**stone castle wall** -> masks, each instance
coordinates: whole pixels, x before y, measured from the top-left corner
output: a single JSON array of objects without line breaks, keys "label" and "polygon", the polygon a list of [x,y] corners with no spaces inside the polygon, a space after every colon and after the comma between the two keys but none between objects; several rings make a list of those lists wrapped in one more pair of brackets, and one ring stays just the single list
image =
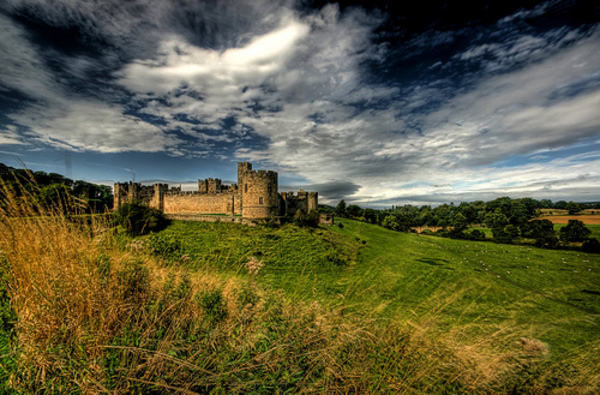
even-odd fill
[{"label": "stone castle wall", "polygon": [[296,195],[292,193],[278,193],[278,175],[275,171],[253,170],[250,162],[239,162],[238,167],[238,183],[231,185],[223,185],[221,179],[212,179],[198,180],[198,192],[182,192],[180,188],[173,188],[169,190],[167,184],[156,184],[152,186],[143,186],[138,183],[116,183],[114,191],[114,209],[125,203],[139,202],[145,205],[159,209],[168,214],[174,215],[179,214],[185,215],[198,214],[221,214],[231,216],[240,216],[247,219],[266,219],[286,215],[294,215],[299,209],[305,212],[318,209],[318,193],[301,191]]},{"label": "stone castle wall", "polygon": [[234,215],[234,195],[232,192],[220,193],[184,193],[186,192],[173,193],[169,192],[164,195],[164,206],[163,211],[167,214],[174,214],[178,213],[187,214],[197,213],[214,214],[223,214]]}]

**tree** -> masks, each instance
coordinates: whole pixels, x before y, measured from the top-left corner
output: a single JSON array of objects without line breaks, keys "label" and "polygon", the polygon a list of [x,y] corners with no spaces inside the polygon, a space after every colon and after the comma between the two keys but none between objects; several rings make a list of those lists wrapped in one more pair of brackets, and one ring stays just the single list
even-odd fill
[{"label": "tree", "polygon": [[531,238],[535,240],[535,245],[539,247],[555,248],[558,244],[558,238],[556,237],[556,233],[554,229],[554,225],[551,221],[543,219],[545,220],[535,220],[530,222],[521,229],[522,236],[527,238]]},{"label": "tree", "polygon": [[571,201],[566,204],[565,209],[568,210],[569,214],[572,215],[578,213],[580,210],[581,212],[581,206],[578,204],[572,201]]},{"label": "tree", "polygon": [[600,253],[600,242],[595,238],[590,238],[585,241],[582,246],[582,251],[592,253]]},{"label": "tree", "polygon": [[350,217],[357,217],[360,215],[361,209],[358,205],[349,205],[347,208],[347,212]]},{"label": "tree", "polygon": [[388,215],[383,219],[382,224],[382,226],[388,229],[395,230],[399,230],[400,226],[400,225],[397,219],[394,215]]},{"label": "tree", "polygon": [[467,234],[467,238],[470,240],[481,241],[485,240],[485,233],[477,229],[473,230]]},{"label": "tree", "polygon": [[553,208],[556,209],[566,209],[567,203],[566,201],[562,200],[555,203]]},{"label": "tree", "polygon": [[337,205],[335,211],[335,215],[341,217],[345,217],[346,215],[346,204],[345,200],[342,199]]},{"label": "tree", "polygon": [[568,224],[560,230],[560,237],[562,241],[569,242],[578,242],[583,241],[587,239],[592,232],[586,227],[582,221],[576,220],[569,220]]},{"label": "tree", "polygon": [[454,218],[453,226],[455,231],[461,232],[467,229],[469,225],[467,218],[461,213],[458,213]]},{"label": "tree", "polygon": [[57,214],[63,214],[76,212],[76,207],[74,201],[69,193],[69,188],[63,184],[53,184],[42,187],[39,192],[38,199],[41,208]]}]

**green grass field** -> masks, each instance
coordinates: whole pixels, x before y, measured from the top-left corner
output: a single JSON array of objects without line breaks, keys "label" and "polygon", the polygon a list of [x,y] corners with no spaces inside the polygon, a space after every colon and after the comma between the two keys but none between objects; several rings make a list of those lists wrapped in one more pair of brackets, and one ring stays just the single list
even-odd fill
[{"label": "green grass field", "polygon": [[340,220],[344,228],[332,227],[312,231],[289,226],[271,229],[220,223],[177,222],[164,232],[184,240],[186,252],[190,255],[189,268],[216,269],[224,276],[244,274],[243,264],[253,255],[265,263],[259,276],[260,282],[275,289],[281,289],[298,300],[315,301],[331,308],[342,308],[346,313],[379,320],[412,321],[434,319],[440,331],[465,330],[462,334],[467,344],[471,338],[503,330],[511,334],[504,339],[508,348],[514,339],[524,336],[534,337],[548,344],[557,358],[581,352],[590,344],[597,345],[600,337],[600,256],[570,251],[552,251],[523,246],[500,245],[488,242],[471,242],[395,232],[361,222]]},{"label": "green grass field", "polygon": [[0,224],[0,393],[183,393],[222,394],[322,393],[545,394],[596,394],[600,388],[600,255],[458,240],[396,232],[361,222],[341,220],[342,227],[301,228],[294,225],[252,227],[240,224],[174,221],[168,228],[156,234],[134,238],[112,230],[103,219],[75,224],[61,216],[40,218],[18,217]]},{"label": "green grass field", "polygon": [[[600,240],[600,225],[586,225],[586,226],[591,232],[590,236],[588,237],[594,238],[598,238],[596,239]],[[492,239],[492,230],[491,228],[483,227],[474,227],[470,229],[477,229],[485,233],[486,237],[487,238]],[[566,226],[566,224],[554,224],[554,228],[557,233],[559,232],[562,227]]]}]

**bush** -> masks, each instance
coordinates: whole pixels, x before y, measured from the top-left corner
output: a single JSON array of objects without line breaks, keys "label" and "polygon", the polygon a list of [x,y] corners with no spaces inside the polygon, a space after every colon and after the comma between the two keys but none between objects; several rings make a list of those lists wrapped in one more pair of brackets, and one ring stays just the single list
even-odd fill
[{"label": "bush", "polygon": [[169,222],[161,211],[138,203],[124,203],[115,213],[115,220],[116,224],[121,225],[130,235],[135,236],[141,235],[161,230],[168,226]]},{"label": "bush", "polygon": [[148,245],[151,251],[154,255],[162,257],[166,259],[178,259],[182,255],[183,247],[181,242],[178,238],[171,234],[167,235],[161,234],[151,234],[148,240]]},{"label": "bush", "polygon": [[485,233],[477,229],[476,229],[468,233],[468,239],[471,240],[478,241],[482,241],[486,239]]},{"label": "bush", "polygon": [[559,242],[554,229],[554,224],[548,220],[534,220],[522,226],[521,231],[523,237],[530,238],[534,238],[536,247],[547,248],[556,248]]},{"label": "bush", "polygon": [[582,249],[582,251],[592,253],[600,253],[600,242],[595,238],[591,238],[583,242]]},{"label": "bush", "polygon": [[585,241],[592,232],[586,227],[582,221],[576,220],[569,220],[567,225],[560,229],[560,237],[562,241],[569,242],[578,242]]},{"label": "bush", "polygon": [[217,289],[203,294],[199,298],[199,303],[206,315],[208,320],[212,322],[218,322],[222,321],[227,317],[228,313],[225,299],[223,296],[222,291]]},{"label": "bush", "polygon": [[304,227],[310,227],[315,228],[319,226],[319,213],[315,210],[311,210],[307,213],[305,213],[301,210],[298,210],[294,216],[294,220],[299,226]]}]

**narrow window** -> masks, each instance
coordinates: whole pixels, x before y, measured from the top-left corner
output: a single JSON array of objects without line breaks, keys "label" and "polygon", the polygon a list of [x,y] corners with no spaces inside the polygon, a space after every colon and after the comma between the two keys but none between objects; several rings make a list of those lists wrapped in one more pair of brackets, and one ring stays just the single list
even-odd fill
[{"label": "narrow window", "polygon": [[245,190],[246,194],[248,190],[248,186],[246,183],[245,185]]},{"label": "narrow window", "polygon": [[272,190],[272,185],[270,184],[268,184],[268,193],[270,194]]},{"label": "narrow window", "polygon": [[259,203],[260,205],[264,204],[263,201],[263,197],[259,197]]}]

